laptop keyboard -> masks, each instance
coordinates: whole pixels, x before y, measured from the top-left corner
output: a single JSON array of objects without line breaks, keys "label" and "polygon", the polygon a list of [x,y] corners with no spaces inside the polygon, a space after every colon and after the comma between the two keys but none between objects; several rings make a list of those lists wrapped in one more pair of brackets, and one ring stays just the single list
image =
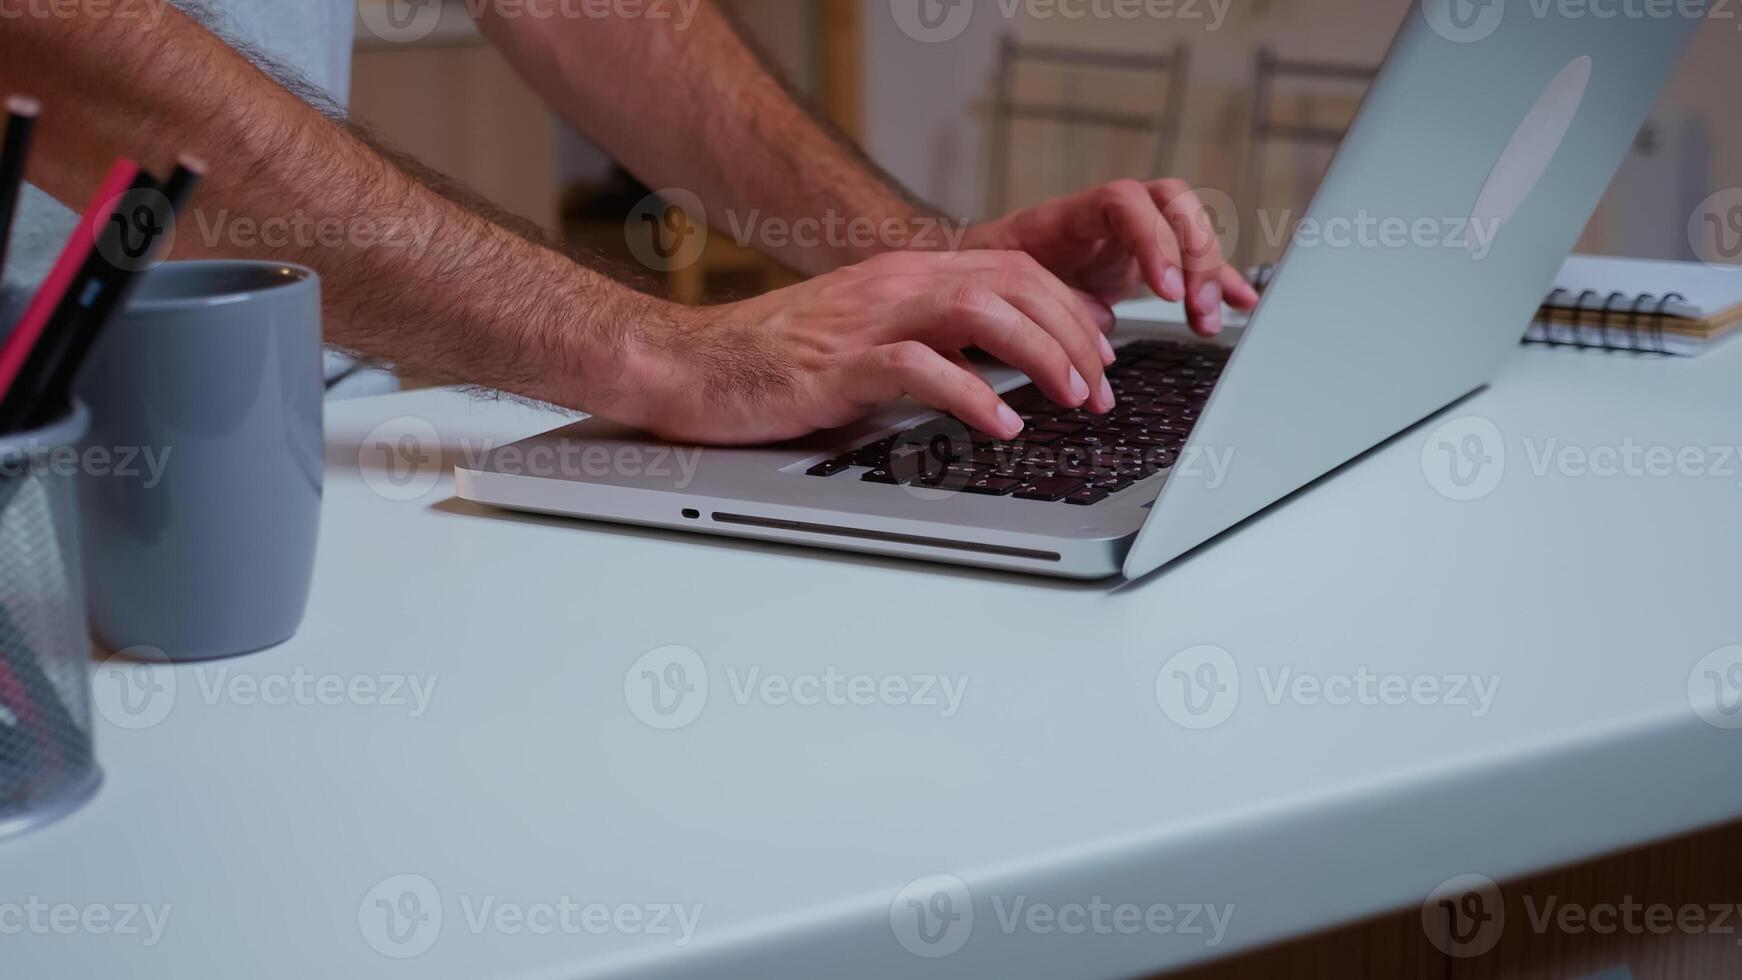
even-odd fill
[{"label": "laptop keyboard", "polygon": [[1024,419],[1025,429],[1015,440],[1005,441],[967,428],[952,418],[938,418],[847,452],[808,469],[808,476],[895,486],[909,485],[1030,501],[1085,506],[1096,504],[1175,464],[1231,352],[1227,348],[1143,340],[1120,348],[1118,362],[1106,372],[1118,402],[1112,413],[1103,416],[1054,404],[1032,384],[1004,393],[1004,400]]}]

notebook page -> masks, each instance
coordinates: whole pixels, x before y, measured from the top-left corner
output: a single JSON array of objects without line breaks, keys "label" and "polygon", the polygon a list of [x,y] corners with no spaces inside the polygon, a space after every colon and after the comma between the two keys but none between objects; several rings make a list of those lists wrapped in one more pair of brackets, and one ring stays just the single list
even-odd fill
[{"label": "notebook page", "polygon": [[1669,314],[1696,320],[1714,317],[1742,304],[1742,265],[1733,269],[1715,267],[1703,263],[1649,260],[1589,255],[1574,255],[1567,260],[1556,280],[1556,286],[1570,294],[1557,300],[1557,305],[1572,306],[1577,297],[1587,290],[1594,291],[1600,300],[1619,290],[1630,299],[1648,293],[1660,298],[1671,293],[1680,293],[1686,302],[1671,303],[1665,310]]}]

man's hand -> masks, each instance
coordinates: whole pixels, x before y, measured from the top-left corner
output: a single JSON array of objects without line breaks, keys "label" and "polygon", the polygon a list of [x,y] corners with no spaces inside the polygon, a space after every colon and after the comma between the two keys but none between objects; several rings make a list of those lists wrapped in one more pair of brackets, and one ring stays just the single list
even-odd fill
[{"label": "man's hand", "polygon": [[853,422],[877,407],[907,395],[991,435],[1010,439],[1022,430],[1022,421],[963,359],[961,349],[976,346],[1028,374],[1045,394],[1064,406],[1105,414],[1113,408],[1113,395],[1103,373],[1112,356],[1099,323],[1074,293],[1027,254],[1016,252],[895,252],[741,303],[698,309],[672,308],[669,319],[638,325],[628,345],[622,396],[602,414],[673,441],[744,445],[781,440]]},{"label": "man's hand", "polygon": [[1212,216],[1189,186],[1176,178],[1143,183],[1130,179],[1085,190],[970,229],[963,243],[968,248],[1025,251],[1067,283],[1106,307],[1125,298],[1142,282],[1166,300],[1184,302],[1192,329],[1209,337],[1221,332],[1223,300],[1238,309],[1252,309],[1259,295],[1223,257]]}]

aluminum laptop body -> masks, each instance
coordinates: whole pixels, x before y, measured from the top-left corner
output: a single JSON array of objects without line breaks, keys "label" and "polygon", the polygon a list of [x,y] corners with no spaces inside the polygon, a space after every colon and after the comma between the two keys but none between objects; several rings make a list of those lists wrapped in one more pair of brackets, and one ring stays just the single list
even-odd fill
[{"label": "aluminum laptop body", "polygon": [[[456,473],[461,498],[503,508],[1078,578],[1142,575],[1172,560],[1489,382],[1517,344],[1700,21],[1680,5],[1668,16],[1597,17],[1584,5],[1426,0],[1411,6],[1407,19],[1248,326],[1217,341],[1234,348],[1173,467],[1088,507],[862,481],[851,472],[824,479],[808,472],[842,452],[937,416],[914,403],[893,404],[858,426],[760,450],[669,447],[600,420],[589,420],[488,453]],[[1026,384],[1014,371],[990,368],[988,378],[1001,390]],[[1272,216],[1238,232],[1263,235],[1279,218]]]}]

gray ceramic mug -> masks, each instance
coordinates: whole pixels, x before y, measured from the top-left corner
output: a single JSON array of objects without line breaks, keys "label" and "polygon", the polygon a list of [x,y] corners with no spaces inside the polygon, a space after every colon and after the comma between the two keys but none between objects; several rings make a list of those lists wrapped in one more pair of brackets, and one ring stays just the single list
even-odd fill
[{"label": "gray ceramic mug", "polygon": [[307,268],[242,260],[165,263],[145,274],[131,303],[106,329],[77,383],[77,395],[89,408],[94,422],[86,446],[107,452],[106,473],[88,464],[79,492],[92,634],[99,644],[112,652],[153,648],[174,661],[211,659],[261,650],[286,640],[297,630],[307,605],[318,534],[323,471],[320,279]]}]

